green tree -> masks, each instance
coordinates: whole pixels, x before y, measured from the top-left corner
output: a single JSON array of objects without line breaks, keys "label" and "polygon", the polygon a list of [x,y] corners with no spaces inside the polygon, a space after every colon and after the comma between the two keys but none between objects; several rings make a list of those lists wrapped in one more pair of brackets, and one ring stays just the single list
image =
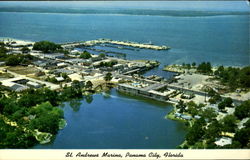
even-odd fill
[{"label": "green tree", "polygon": [[237,118],[241,120],[247,117],[250,117],[250,100],[246,100],[248,101],[245,101],[240,105],[235,108],[235,112],[234,113]]},{"label": "green tree", "polygon": [[213,120],[217,117],[217,113],[214,108],[207,108],[205,109],[200,113],[203,118],[209,121],[209,122]]},{"label": "green tree", "polygon": [[212,73],[212,68],[210,62],[202,62],[202,63],[198,65],[197,70],[197,71],[201,73],[208,74]]},{"label": "green tree", "polygon": [[188,70],[191,69],[191,65],[190,64],[186,64],[186,66]]},{"label": "green tree", "polygon": [[214,74],[219,78],[221,82],[230,87],[231,90],[234,90],[239,87],[248,88],[250,87],[250,80],[249,82],[250,76],[250,66],[244,67],[242,69],[238,68],[235,68],[231,67],[225,68],[222,66],[220,66],[215,72]]},{"label": "green tree", "polygon": [[73,80],[72,84],[71,85],[73,88],[81,90],[83,87],[84,86],[83,83],[77,80]]},{"label": "green tree", "polygon": [[225,106],[228,107],[232,107],[233,102],[232,98],[228,97],[224,99]]},{"label": "green tree", "polygon": [[63,111],[60,109],[56,107],[54,107],[48,102],[46,102],[39,105],[34,108],[31,109],[34,110],[30,112],[35,113],[36,113],[36,118],[31,120],[30,125],[31,128],[34,129],[38,129],[39,131],[53,133],[51,134],[56,134],[59,128],[59,122],[62,117],[63,119]]},{"label": "green tree", "polygon": [[90,53],[86,51],[84,51],[80,56],[80,58],[87,59],[91,58],[92,57]]},{"label": "green tree", "polygon": [[100,53],[99,56],[101,58],[105,58],[107,56],[103,53]]},{"label": "green tree", "polygon": [[6,45],[0,45],[0,58],[2,59],[6,58],[7,55],[5,54],[9,51],[8,50],[5,46]]},{"label": "green tree", "polygon": [[220,94],[219,94],[212,89],[211,88],[208,92],[208,96],[210,96],[209,103],[211,104],[215,104],[220,101],[221,101],[222,98],[221,98]]},{"label": "green tree", "polygon": [[15,66],[20,64],[21,60],[20,58],[14,55],[9,56],[6,60],[6,65],[9,66]]},{"label": "green tree", "polygon": [[194,61],[192,64],[192,67],[195,67],[196,65],[196,63]]},{"label": "green tree", "polygon": [[192,101],[191,101],[187,103],[187,108],[188,106],[187,112],[194,116],[195,114],[196,116],[199,112],[197,108],[199,107]]},{"label": "green tree", "polygon": [[23,55],[20,54],[16,55],[8,55],[5,60],[6,61],[6,65],[11,66],[15,66],[21,64],[30,64],[30,63],[34,58],[33,56],[29,55]]},{"label": "green tree", "polygon": [[185,105],[184,101],[180,100],[176,106],[176,108],[180,110],[180,113],[182,113],[186,111],[186,103]]},{"label": "green tree", "polygon": [[195,121],[194,125],[190,128],[186,136],[187,143],[190,145],[193,145],[201,139],[205,132],[204,126],[205,124],[205,120],[202,118],[198,119],[197,121]]},{"label": "green tree", "polygon": [[206,131],[205,132],[205,138],[212,143],[213,142],[215,141],[215,138],[219,137],[221,132],[222,125],[216,120],[213,120],[215,121],[211,121],[213,122],[209,124]]},{"label": "green tree", "polygon": [[241,87],[243,87],[250,88],[250,66],[248,66],[243,68],[242,68],[239,75],[239,83],[240,81]]},{"label": "green tree", "polygon": [[224,67],[223,66],[219,66],[218,69],[213,73],[217,76],[222,76],[224,72]]},{"label": "green tree", "polygon": [[62,47],[58,44],[52,43],[54,42],[46,41],[38,41],[40,42],[35,42],[34,46],[33,44],[33,49],[35,50],[39,50],[44,52],[47,53],[53,52],[57,50],[62,49]]},{"label": "green tree", "polygon": [[225,109],[226,105],[224,101],[223,101],[218,104],[218,108],[222,111]]},{"label": "green tree", "polygon": [[221,121],[223,126],[222,129],[222,130],[226,132],[235,132],[236,126],[237,128],[236,121],[236,117],[233,115],[229,115],[225,116]]},{"label": "green tree", "polygon": [[244,125],[246,128],[250,128],[250,119],[248,119],[247,122],[244,123]]},{"label": "green tree", "polygon": [[26,46],[25,46],[21,48],[22,53],[26,53],[30,52],[30,49]]},{"label": "green tree", "polygon": [[87,81],[85,87],[89,89],[92,89],[93,85],[91,81]]},{"label": "green tree", "polygon": [[215,96],[217,94],[213,89],[209,89],[208,92],[208,96],[211,97]]},{"label": "green tree", "polygon": [[235,141],[241,142],[240,143],[242,147],[246,147],[250,142],[250,133],[249,135],[250,131],[250,128],[243,128],[239,130],[238,130],[235,135],[233,139]]},{"label": "green tree", "polygon": [[104,79],[106,82],[111,80],[112,78],[112,73],[108,72],[105,76]]}]

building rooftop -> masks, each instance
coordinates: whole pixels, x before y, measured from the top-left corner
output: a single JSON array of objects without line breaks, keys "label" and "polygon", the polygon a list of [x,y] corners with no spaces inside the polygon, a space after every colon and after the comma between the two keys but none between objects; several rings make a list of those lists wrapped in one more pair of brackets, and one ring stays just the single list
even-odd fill
[{"label": "building rooftop", "polygon": [[220,138],[216,141],[214,143],[218,146],[224,146],[230,144],[232,144],[232,138],[226,137],[222,137]]}]

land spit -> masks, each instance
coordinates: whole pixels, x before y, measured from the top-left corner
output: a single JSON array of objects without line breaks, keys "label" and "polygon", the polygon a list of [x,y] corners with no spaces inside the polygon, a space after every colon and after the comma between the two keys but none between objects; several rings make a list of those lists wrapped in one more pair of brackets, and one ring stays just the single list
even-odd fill
[{"label": "land spit", "polygon": [[146,44],[134,42],[128,41],[119,41],[108,39],[96,39],[98,40],[93,40],[82,42],[75,42],[63,44],[61,45],[65,48],[71,48],[84,45],[85,46],[92,46],[100,44],[110,44],[126,46],[137,48],[147,49],[160,50],[167,50],[171,48],[167,46],[159,46],[150,44]]}]

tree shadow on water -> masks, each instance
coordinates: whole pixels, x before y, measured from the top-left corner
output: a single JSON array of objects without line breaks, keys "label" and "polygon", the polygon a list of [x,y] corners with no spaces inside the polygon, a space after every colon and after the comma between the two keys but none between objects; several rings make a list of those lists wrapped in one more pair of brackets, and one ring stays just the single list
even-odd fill
[{"label": "tree shadow on water", "polygon": [[70,106],[73,110],[75,112],[79,111],[81,104],[81,100],[79,99],[74,99],[70,101],[69,104]]},{"label": "tree shadow on water", "polygon": [[93,100],[93,96],[92,95],[89,95],[85,96],[85,99],[88,104],[91,104]]}]

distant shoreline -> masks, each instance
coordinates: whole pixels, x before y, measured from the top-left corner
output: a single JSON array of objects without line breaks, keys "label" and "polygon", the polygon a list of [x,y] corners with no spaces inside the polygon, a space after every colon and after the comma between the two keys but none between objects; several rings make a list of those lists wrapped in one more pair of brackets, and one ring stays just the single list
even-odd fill
[{"label": "distant shoreline", "polygon": [[62,14],[84,14],[99,15],[103,14],[108,15],[121,15],[142,16],[162,16],[183,17],[206,17],[215,16],[246,15],[250,15],[250,12],[246,11],[211,11],[191,10],[166,10],[158,9],[160,10],[150,9],[129,9],[131,8],[125,9],[84,9],[80,10],[76,9],[56,8],[49,8],[29,7],[23,7],[19,8],[13,7],[0,7],[0,12],[4,12],[29,13],[47,13],[51,14],[55,13]]}]

